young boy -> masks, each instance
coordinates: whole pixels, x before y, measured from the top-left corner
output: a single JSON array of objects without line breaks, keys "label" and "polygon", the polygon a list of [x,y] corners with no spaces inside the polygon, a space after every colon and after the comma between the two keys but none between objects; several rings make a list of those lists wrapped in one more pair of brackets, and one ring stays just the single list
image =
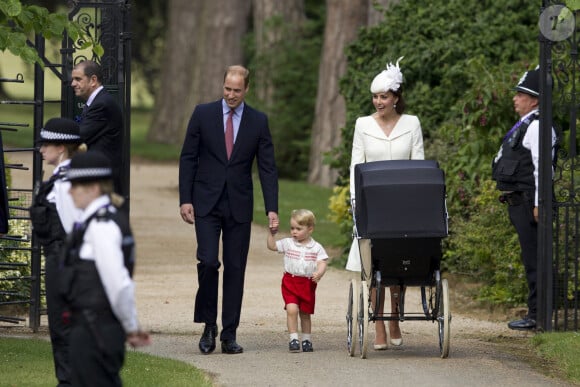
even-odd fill
[{"label": "young boy", "polygon": [[302,352],[312,352],[313,348],[311,340],[311,319],[310,315],[314,313],[315,303],[315,292],[317,284],[325,273],[328,256],[324,248],[311,237],[315,223],[315,216],[311,211],[304,209],[292,210],[290,222],[292,237],[275,241],[274,236],[279,224],[273,224],[267,240],[267,245],[270,250],[284,253],[284,267],[285,271],[282,281],[281,288],[287,314],[287,325],[290,336],[289,348],[290,352],[300,352],[300,343],[298,339],[298,315],[300,319],[302,334]]},{"label": "young boy", "polygon": [[120,372],[125,357],[125,341],[134,347],[150,344],[149,334],[140,329],[135,305],[134,284],[131,277],[134,263],[134,242],[126,213],[117,210],[121,203],[115,201],[119,196],[113,193],[113,170],[108,158],[98,152],[90,151],[73,157],[66,175],[71,184],[70,193],[76,207],[82,209],[81,223],[76,224],[65,245],[62,266],[62,291],[71,310],[70,355],[72,386],[121,386]]}]

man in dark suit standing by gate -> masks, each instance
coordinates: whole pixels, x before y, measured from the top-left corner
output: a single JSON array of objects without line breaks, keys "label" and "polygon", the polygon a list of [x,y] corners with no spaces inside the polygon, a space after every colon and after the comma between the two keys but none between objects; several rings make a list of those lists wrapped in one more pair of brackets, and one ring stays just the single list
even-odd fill
[{"label": "man in dark suit standing by gate", "polygon": [[223,353],[232,354],[243,353],[243,348],[236,342],[236,332],[240,319],[245,270],[249,247],[253,205],[252,165],[256,159],[267,214],[271,228],[278,223],[278,184],[273,145],[266,115],[245,104],[244,100],[249,88],[249,71],[241,66],[230,66],[225,72],[223,86],[223,99],[213,102],[196,106],[189,123],[181,154],[179,170],[180,214],[184,221],[195,226],[197,241],[198,278],[199,286],[195,303],[194,322],[206,324],[198,348],[204,355],[214,351],[217,332],[217,310],[220,261],[218,257],[220,234],[222,239],[223,281],[221,348]]},{"label": "man in dark suit standing by gate", "polygon": [[103,76],[101,66],[93,61],[87,60],[78,63],[73,69],[71,85],[76,96],[85,101],[85,107],[82,114],[80,124],[80,133],[89,150],[99,151],[108,157],[114,167],[114,185],[115,191],[125,197],[129,194],[122,181],[123,177],[123,147],[124,139],[123,118],[121,109],[114,97],[103,87]]}]

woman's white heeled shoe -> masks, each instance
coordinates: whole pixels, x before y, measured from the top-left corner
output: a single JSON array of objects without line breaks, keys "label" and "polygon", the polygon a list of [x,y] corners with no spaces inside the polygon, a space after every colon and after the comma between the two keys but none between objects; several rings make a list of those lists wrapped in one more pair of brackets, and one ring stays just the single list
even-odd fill
[{"label": "woman's white heeled shoe", "polygon": [[390,343],[394,346],[401,346],[403,342],[402,338],[397,338],[399,339],[390,339]]}]

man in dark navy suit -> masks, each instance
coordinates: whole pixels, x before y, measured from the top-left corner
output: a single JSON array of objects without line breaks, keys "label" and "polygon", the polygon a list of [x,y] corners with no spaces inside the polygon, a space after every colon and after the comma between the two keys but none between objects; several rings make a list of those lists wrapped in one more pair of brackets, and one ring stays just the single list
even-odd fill
[{"label": "man in dark navy suit", "polygon": [[72,78],[71,85],[76,96],[85,101],[86,106],[83,110],[80,123],[80,133],[89,150],[99,151],[108,157],[114,167],[114,183],[115,191],[125,197],[129,194],[129,185],[124,176],[123,148],[124,134],[122,111],[116,100],[103,86],[103,75],[100,65],[91,60],[85,60],[77,64],[72,71]]},{"label": "man in dark navy suit", "polygon": [[[220,235],[222,239],[223,283],[221,347],[223,353],[233,354],[242,353],[244,349],[236,342],[236,332],[240,319],[246,262],[249,248],[253,206],[252,164],[256,158],[265,205],[270,227],[274,232],[278,221],[278,180],[273,145],[266,115],[245,104],[244,100],[249,88],[249,71],[241,66],[230,66],[225,72],[223,86],[223,99],[213,102],[196,106],[189,123],[180,158],[179,172],[180,214],[184,221],[195,226],[197,245],[198,290],[195,303],[194,322],[206,324],[199,345],[200,350],[204,355],[213,352],[215,347],[220,262],[218,257]],[[230,132],[230,140],[225,140]]]}]

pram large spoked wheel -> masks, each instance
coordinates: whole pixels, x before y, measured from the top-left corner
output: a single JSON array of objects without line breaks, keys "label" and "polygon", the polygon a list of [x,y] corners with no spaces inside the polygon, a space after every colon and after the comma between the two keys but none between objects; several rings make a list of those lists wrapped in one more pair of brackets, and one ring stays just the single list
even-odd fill
[{"label": "pram large spoked wheel", "polygon": [[450,322],[451,320],[449,306],[449,288],[447,279],[442,279],[437,289],[438,306],[437,307],[437,319],[439,331],[439,345],[441,358],[447,358],[449,354],[450,344]]},{"label": "pram large spoked wheel", "polygon": [[368,337],[369,315],[369,290],[367,284],[367,282],[363,280],[360,285],[359,299],[358,310],[357,322],[360,353],[361,358],[365,359],[367,357],[368,345]]},{"label": "pram large spoked wheel", "polygon": [[358,323],[357,318],[358,313],[359,295],[357,283],[356,279],[352,279],[349,284],[348,299],[346,318],[347,326],[347,349],[350,356],[354,356],[356,349],[356,343],[358,340],[357,331],[356,327]]},{"label": "pram large spoked wheel", "polygon": [[368,336],[369,314],[369,292],[366,281],[362,281],[358,285],[357,280],[352,279],[349,284],[346,320],[347,324],[347,349],[350,356],[355,356],[357,344],[360,351],[361,358],[366,358],[368,349]]}]

